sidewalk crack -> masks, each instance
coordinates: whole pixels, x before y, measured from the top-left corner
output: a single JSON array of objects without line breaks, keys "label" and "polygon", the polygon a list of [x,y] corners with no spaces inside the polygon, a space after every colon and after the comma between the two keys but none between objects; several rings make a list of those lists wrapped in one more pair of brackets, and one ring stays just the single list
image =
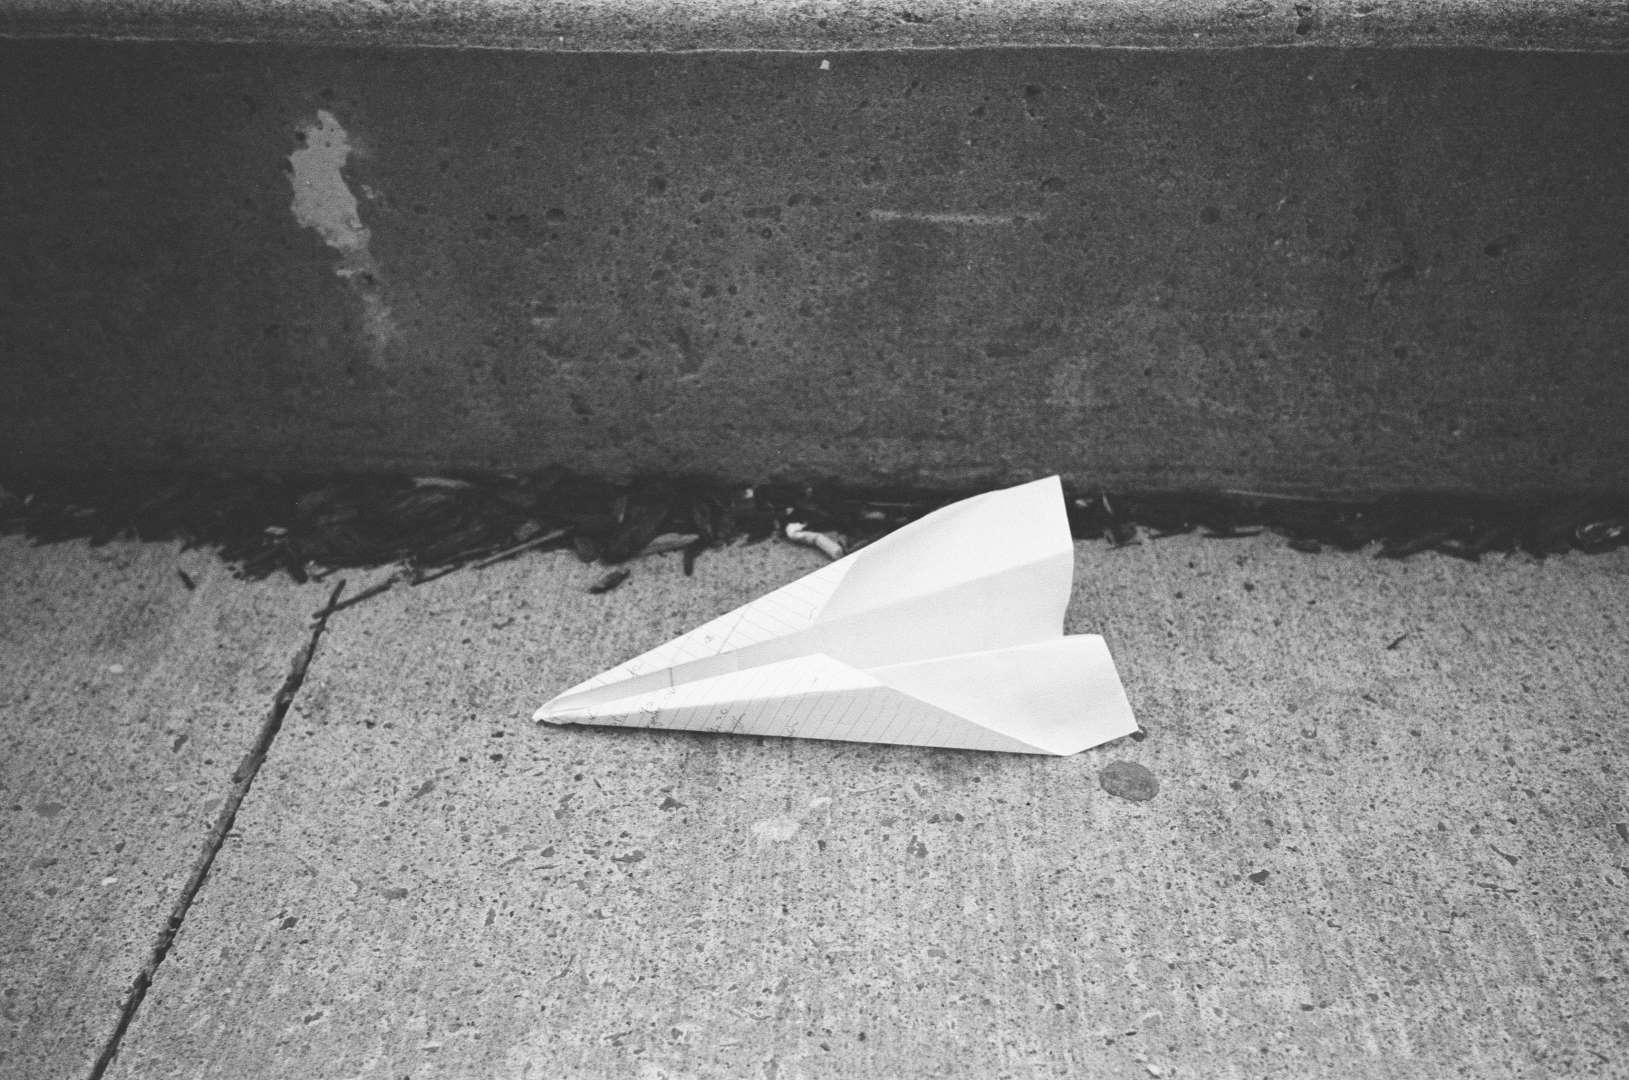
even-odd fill
[{"label": "sidewalk crack", "polygon": [[315,614],[307,639],[292,661],[290,672],[277,692],[252,746],[231,776],[231,789],[206,838],[200,854],[155,943],[152,952],[127,993],[117,1025],[103,1047],[89,1074],[89,1080],[101,1080],[115,1059],[123,1039],[142,1004],[159,967],[163,964],[195,899],[205,883],[216,857],[234,826],[237,813],[267,757],[293,701],[302,686],[345,583],[342,579],[334,588],[325,607]]}]

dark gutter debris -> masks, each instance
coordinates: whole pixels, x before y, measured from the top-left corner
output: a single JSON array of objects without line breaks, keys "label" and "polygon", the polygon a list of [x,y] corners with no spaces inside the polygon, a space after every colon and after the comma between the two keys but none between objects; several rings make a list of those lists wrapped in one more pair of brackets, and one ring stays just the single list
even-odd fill
[{"label": "dark gutter debris", "polygon": [[[141,473],[0,478],[0,533],[25,534],[41,545],[79,538],[96,545],[124,537],[214,548],[243,578],[260,579],[280,573],[301,582],[342,569],[399,564],[409,584],[539,550],[572,549],[582,560],[614,567],[655,551],[682,551],[687,573],[707,550],[740,540],[761,541],[794,525],[801,531],[835,535],[849,552],[969,492],[855,490],[839,486],[772,484],[744,488],[706,482],[653,478],[611,483],[552,468],[529,474],[433,477]],[[1121,546],[1189,532],[1225,541],[1271,530],[1299,551],[1374,549],[1377,558],[1404,558],[1430,551],[1471,561],[1491,553],[1520,551],[1539,558],[1571,551],[1598,553],[1629,544],[1629,497],[1560,497],[1505,500],[1440,494],[1394,495],[1365,500],[1328,500],[1245,492],[1195,494],[1070,492],[1067,512],[1074,537]]]}]

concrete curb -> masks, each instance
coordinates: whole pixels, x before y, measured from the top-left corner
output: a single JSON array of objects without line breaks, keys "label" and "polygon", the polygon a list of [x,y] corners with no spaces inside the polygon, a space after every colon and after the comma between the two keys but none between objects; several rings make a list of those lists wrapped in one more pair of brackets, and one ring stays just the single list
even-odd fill
[{"label": "concrete curb", "polygon": [[792,4],[742,0],[640,0],[606,3],[422,0],[399,4],[314,0],[276,4],[214,0],[159,0],[134,6],[114,0],[11,0],[0,13],[0,35],[142,40],[415,46],[571,52],[685,52],[701,50],[812,51],[1057,47],[1220,49],[1268,46],[1399,47],[1473,47],[1519,50],[1619,51],[1629,46],[1629,9],[1609,0],[1229,0],[803,0]]},{"label": "concrete curb", "polygon": [[[1629,268],[1621,254],[1629,226],[1629,55],[1461,48],[1089,48],[1049,47],[832,52],[601,52],[17,39],[0,42],[0,135],[15,166],[0,173],[1,465],[13,469],[147,465],[416,471],[529,469],[556,462],[595,475],[650,473],[972,488],[1058,471],[1079,488],[1314,492],[1629,490]],[[1618,25],[1530,5],[1480,7],[1486,19],[1534,17],[1534,27]],[[636,22],[626,42],[663,42]]]}]

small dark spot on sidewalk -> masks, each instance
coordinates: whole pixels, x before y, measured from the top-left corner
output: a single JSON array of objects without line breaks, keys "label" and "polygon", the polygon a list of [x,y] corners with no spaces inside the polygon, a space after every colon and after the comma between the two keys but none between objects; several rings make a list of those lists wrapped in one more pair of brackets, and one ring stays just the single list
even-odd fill
[{"label": "small dark spot on sidewalk", "polygon": [[1248,875],[1248,879],[1253,883],[1257,885],[1262,885],[1266,883],[1269,877],[1269,871],[1264,869],[1252,873]]},{"label": "small dark spot on sidewalk", "polygon": [[640,849],[635,849],[626,855],[620,856],[613,856],[611,861],[626,865],[630,865],[644,860],[646,857],[645,853]]},{"label": "small dark spot on sidewalk", "polygon": [[923,858],[927,856],[928,852],[926,845],[922,842],[918,836],[913,836],[907,848],[909,854],[918,858]]},{"label": "small dark spot on sidewalk", "polygon": [[397,900],[406,899],[409,890],[404,887],[391,887],[389,888],[383,888],[378,890],[379,895],[386,900]]},{"label": "small dark spot on sidewalk", "polygon": [[659,806],[659,810],[668,811],[684,808],[687,805],[667,795]]},{"label": "small dark spot on sidewalk", "polygon": [[1159,785],[1154,775],[1145,767],[1137,763],[1118,761],[1109,764],[1100,772],[1099,781],[1101,788],[1110,795],[1133,801],[1148,801],[1158,793]]}]

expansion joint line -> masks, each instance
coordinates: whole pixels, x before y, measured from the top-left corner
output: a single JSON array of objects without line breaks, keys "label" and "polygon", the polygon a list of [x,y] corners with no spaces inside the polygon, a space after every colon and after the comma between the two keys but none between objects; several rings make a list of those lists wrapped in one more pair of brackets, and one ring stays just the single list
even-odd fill
[{"label": "expansion joint line", "polygon": [[315,614],[306,642],[295,655],[289,673],[279,690],[252,746],[231,776],[231,789],[208,834],[198,858],[157,939],[149,957],[129,989],[116,1026],[91,1069],[88,1080],[102,1080],[118,1052],[123,1039],[142,1004],[159,967],[163,964],[195,899],[205,883],[216,857],[234,826],[237,813],[267,757],[293,701],[304,682],[330,615],[334,612],[345,583],[342,579],[334,588],[326,605]]}]

